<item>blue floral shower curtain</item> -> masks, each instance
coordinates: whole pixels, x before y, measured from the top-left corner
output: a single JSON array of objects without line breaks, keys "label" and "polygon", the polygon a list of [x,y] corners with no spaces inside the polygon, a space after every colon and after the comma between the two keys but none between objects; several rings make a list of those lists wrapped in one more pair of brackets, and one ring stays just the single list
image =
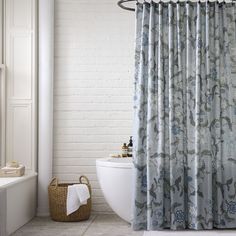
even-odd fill
[{"label": "blue floral shower curtain", "polygon": [[137,4],[136,17],[136,58],[134,106],[135,110],[134,145],[135,182],[133,229],[138,230],[144,229],[151,230],[170,228],[175,230],[188,228],[193,229],[236,228],[236,76],[231,73],[231,50],[235,43],[235,5],[231,3],[219,3],[213,2],[199,3],[152,3]]}]

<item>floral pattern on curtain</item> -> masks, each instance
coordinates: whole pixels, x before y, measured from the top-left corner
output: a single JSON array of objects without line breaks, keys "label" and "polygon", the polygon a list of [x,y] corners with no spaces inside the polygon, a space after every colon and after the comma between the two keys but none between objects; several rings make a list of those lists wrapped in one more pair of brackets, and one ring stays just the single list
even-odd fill
[{"label": "floral pattern on curtain", "polygon": [[136,15],[135,91],[134,98],[134,167],[135,178],[133,230],[157,230],[167,228],[175,230],[188,228],[193,229],[236,228],[236,76],[231,73],[231,50],[235,43],[235,5],[231,3],[208,2],[204,3],[156,3],[137,4]]}]

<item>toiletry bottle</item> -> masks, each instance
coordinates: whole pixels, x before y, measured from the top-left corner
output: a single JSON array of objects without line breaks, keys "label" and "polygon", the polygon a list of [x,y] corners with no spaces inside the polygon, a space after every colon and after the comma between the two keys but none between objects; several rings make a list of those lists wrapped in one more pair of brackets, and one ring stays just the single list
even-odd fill
[{"label": "toiletry bottle", "polygon": [[128,147],[125,142],[122,147],[122,157],[127,157],[128,155]]},{"label": "toiletry bottle", "polygon": [[132,136],[130,136],[130,138],[128,146],[128,157],[132,157],[133,147],[133,143]]}]

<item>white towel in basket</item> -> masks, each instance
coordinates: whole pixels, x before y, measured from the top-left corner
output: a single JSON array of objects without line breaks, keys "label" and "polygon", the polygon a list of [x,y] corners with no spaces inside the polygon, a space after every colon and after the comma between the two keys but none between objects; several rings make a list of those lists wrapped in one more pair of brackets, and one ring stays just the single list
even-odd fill
[{"label": "white towel in basket", "polygon": [[87,203],[87,201],[90,197],[90,195],[88,187],[86,184],[73,184],[75,185],[70,185],[68,186],[67,197],[67,215],[69,215],[77,210],[78,210],[81,205],[86,205]]}]

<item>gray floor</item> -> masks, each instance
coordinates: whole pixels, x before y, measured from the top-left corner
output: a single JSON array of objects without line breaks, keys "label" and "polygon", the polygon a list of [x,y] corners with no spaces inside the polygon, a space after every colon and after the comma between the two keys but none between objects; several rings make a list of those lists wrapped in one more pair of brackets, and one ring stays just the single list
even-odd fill
[{"label": "gray floor", "polygon": [[145,232],[143,236],[234,236],[236,235],[236,231],[234,230],[213,230],[195,231],[188,230],[182,231],[173,231],[167,230],[165,231],[158,231],[154,232],[154,231]]},{"label": "gray floor", "polygon": [[133,232],[129,224],[124,221],[115,215],[96,215],[98,216],[93,215],[88,221],[72,223],[66,223],[54,222],[49,218],[41,217],[37,217],[14,233],[12,236],[142,236],[144,232]]}]

